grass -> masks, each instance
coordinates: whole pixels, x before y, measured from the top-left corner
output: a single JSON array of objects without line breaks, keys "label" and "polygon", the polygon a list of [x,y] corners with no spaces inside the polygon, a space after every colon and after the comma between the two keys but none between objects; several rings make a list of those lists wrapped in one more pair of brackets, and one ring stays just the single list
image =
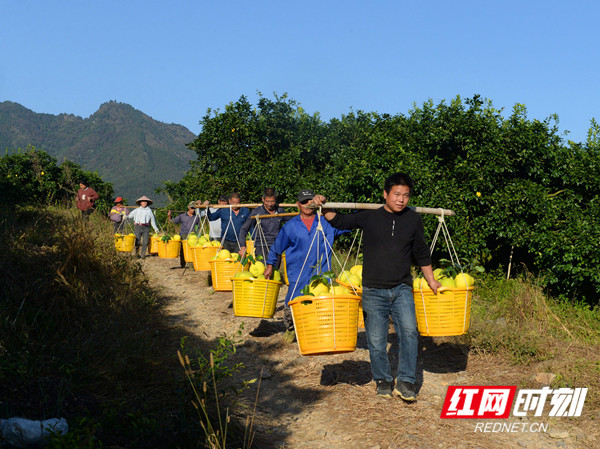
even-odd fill
[{"label": "grass", "polygon": [[[202,447],[209,438],[203,433],[191,400],[191,393],[176,355],[182,336],[164,322],[163,300],[150,289],[139,264],[129,256],[115,252],[111,225],[101,217],[92,215],[90,221],[83,221],[76,210],[18,207],[0,212],[0,293],[0,417],[23,416],[34,420],[66,416],[72,431],[65,439],[52,442],[52,447],[99,447],[103,445],[142,448],[181,447]],[[206,351],[212,343],[189,339],[187,344],[199,352]]]},{"label": "grass", "polygon": [[[113,446],[143,448],[188,447],[243,446],[251,446],[252,432],[244,437],[244,426],[221,420],[234,415],[220,396],[214,386],[224,378],[229,386],[236,386],[237,367],[224,359],[235,352],[235,342],[229,339],[207,342],[190,338],[185,342],[192,360],[183,353],[183,371],[176,354],[184,337],[165,324],[162,299],[150,289],[138,262],[114,251],[112,229],[100,216],[84,223],[73,210],[54,208],[3,208],[0,213],[0,368],[0,417],[23,416],[34,420],[66,416],[72,431],[67,439],[53,443],[52,448]],[[600,318],[598,308],[548,298],[537,280],[526,273],[508,281],[500,276],[487,275],[479,279],[472,307],[472,321],[469,333],[456,339],[477,352],[500,355],[529,372],[549,372],[556,375],[552,387],[589,387],[585,410],[598,410],[600,403]],[[202,424],[214,434],[204,434]],[[225,428],[234,435],[225,437]]]},{"label": "grass", "polygon": [[495,276],[489,275],[479,280],[473,299],[471,326],[467,335],[460,337],[461,342],[468,344],[472,351],[504,355],[515,365],[528,366],[536,372],[551,373],[556,376],[551,387],[589,387],[586,410],[598,410],[600,406],[600,363],[597,355],[600,351],[600,311],[598,307],[592,308],[588,305],[556,300],[545,295],[539,281],[527,272],[516,278],[508,280]]}]

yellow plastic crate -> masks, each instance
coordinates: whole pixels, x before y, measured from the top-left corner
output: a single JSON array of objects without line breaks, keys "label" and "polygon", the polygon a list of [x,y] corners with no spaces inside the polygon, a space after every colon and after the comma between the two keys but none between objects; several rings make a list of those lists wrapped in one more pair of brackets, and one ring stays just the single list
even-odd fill
[{"label": "yellow plastic crate", "polygon": [[285,253],[283,253],[281,258],[280,271],[283,280],[286,285],[289,285],[289,277],[288,279],[286,260]]},{"label": "yellow plastic crate", "polygon": [[168,242],[164,242],[159,240],[158,245],[158,254],[159,258],[166,258],[170,259],[179,257],[179,253],[181,249],[181,241],[177,240],[169,240]]},{"label": "yellow plastic crate", "polygon": [[135,236],[127,235],[119,237],[115,237],[115,246],[118,251],[123,252],[131,252],[135,245],[135,240],[136,240]]},{"label": "yellow plastic crate", "polygon": [[413,293],[414,299],[418,330],[421,335],[426,336],[452,336],[465,334],[468,330],[470,322],[471,303],[473,291],[473,287],[469,288],[449,288],[441,287],[436,295],[430,288],[418,289],[413,289]]},{"label": "yellow plastic crate", "polygon": [[188,244],[187,239],[182,241],[182,248],[184,252],[184,258],[185,262],[193,262],[193,248],[191,248]]},{"label": "yellow plastic crate", "polygon": [[262,279],[232,278],[233,294],[233,309],[236,316],[254,317],[263,318],[272,318],[275,312],[278,295],[282,282],[271,280]]},{"label": "yellow plastic crate", "polygon": [[355,294],[361,298],[359,305],[359,309],[358,328],[365,328],[364,322],[364,318],[362,306],[362,287],[353,287],[349,282],[345,282],[338,279],[335,279],[337,283],[344,286],[349,289],[352,294]]},{"label": "yellow plastic crate", "polygon": [[193,266],[195,271],[210,271],[211,269],[209,262],[213,257],[217,254],[219,247],[213,246],[209,246],[205,247],[201,246],[197,246],[192,248],[192,258]]},{"label": "yellow plastic crate", "polygon": [[158,243],[160,239],[161,238],[157,235],[155,234],[151,236],[150,241],[149,250],[148,250],[150,254],[157,254],[158,252]]},{"label": "yellow plastic crate", "polygon": [[226,259],[222,260],[209,260],[213,287],[217,291],[232,291],[233,288],[232,283],[232,279],[236,272],[245,270],[244,269],[240,262],[234,262],[230,259]]},{"label": "yellow plastic crate", "polygon": [[299,348],[301,355],[313,355],[351,352],[356,349],[357,337],[358,313],[360,297],[353,295],[341,295],[333,296],[329,295],[320,297],[302,296],[296,298],[289,303],[292,313]]}]

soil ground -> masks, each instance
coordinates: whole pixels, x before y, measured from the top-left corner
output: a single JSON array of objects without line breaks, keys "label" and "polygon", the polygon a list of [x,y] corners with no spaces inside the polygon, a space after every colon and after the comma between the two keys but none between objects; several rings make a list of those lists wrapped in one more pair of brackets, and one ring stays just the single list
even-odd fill
[{"label": "soil ground", "polygon": [[[240,344],[234,358],[234,362],[243,362],[242,379],[262,378],[245,391],[240,415],[252,415],[258,388],[260,388],[254,416],[254,428],[260,441],[267,441],[274,447],[297,448],[369,448],[373,449],[410,448],[587,448],[600,447],[599,412],[584,410],[584,416],[577,418],[528,417],[523,419],[511,418],[502,420],[439,419],[448,385],[523,385],[524,379],[531,379],[537,374],[522,366],[512,366],[498,356],[475,353],[449,339],[421,337],[419,359],[420,389],[417,403],[408,404],[397,398],[389,399],[376,396],[371,374],[364,330],[359,328],[357,350],[349,353],[315,356],[301,356],[297,345],[283,342],[283,300],[287,287],[282,287],[275,316],[270,320],[235,316],[231,307],[233,297],[231,292],[216,292],[210,287],[209,272],[196,272],[191,268],[179,269],[179,259],[160,259],[154,256],[145,258],[141,265],[152,287],[168,300],[167,311],[172,324],[190,334],[211,342],[222,335],[233,336],[243,326]],[[477,423],[517,423],[511,431],[477,432]],[[389,347],[392,366],[397,345],[395,335],[390,327]],[[547,431],[539,431],[540,427],[547,425]]]}]

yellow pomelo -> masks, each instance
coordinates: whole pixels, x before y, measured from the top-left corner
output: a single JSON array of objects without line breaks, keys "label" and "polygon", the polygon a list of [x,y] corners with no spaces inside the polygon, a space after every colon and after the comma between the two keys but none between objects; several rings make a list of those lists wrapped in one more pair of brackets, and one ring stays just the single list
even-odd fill
[{"label": "yellow pomelo", "polygon": [[234,278],[251,278],[254,276],[248,271],[239,271],[241,272],[237,272],[234,276]]},{"label": "yellow pomelo", "polygon": [[217,254],[217,258],[220,260],[223,260],[231,258],[231,254],[229,250],[225,249],[223,249]]},{"label": "yellow pomelo", "polygon": [[320,282],[317,282],[314,286],[312,285],[311,284],[310,291],[314,296],[320,296],[325,295],[329,293],[329,289],[328,286]]},{"label": "yellow pomelo", "polygon": [[210,242],[212,246],[217,247],[221,246],[220,245],[220,242],[215,240],[215,241]]},{"label": "yellow pomelo", "polygon": [[250,266],[249,271],[255,276],[257,276],[264,273],[265,269],[265,266],[263,262],[259,261],[257,261]]},{"label": "yellow pomelo", "polygon": [[356,274],[358,276],[362,279],[362,276],[363,266],[359,264],[360,265],[356,265],[351,268],[350,271],[352,274]]},{"label": "yellow pomelo", "polygon": [[350,275],[353,274],[349,271],[351,270],[344,270],[338,277],[338,279],[346,283],[350,282]]},{"label": "yellow pomelo", "polygon": [[360,277],[356,274],[350,274],[349,278],[349,282],[355,287],[361,287],[362,285],[362,281]]},{"label": "yellow pomelo", "polygon": [[470,274],[466,273],[459,273],[455,278],[456,287],[459,288],[465,288],[474,286],[475,280]]},{"label": "yellow pomelo", "polygon": [[425,278],[416,278],[413,282],[413,288],[416,290],[423,290],[427,289],[431,290]]},{"label": "yellow pomelo", "polygon": [[345,287],[340,285],[336,286],[332,286],[329,291],[329,293],[335,296],[336,295],[345,295],[349,294],[349,290]]},{"label": "yellow pomelo", "polygon": [[456,284],[454,280],[455,279],[444,277],[439,280],[439,281],[443,287],[456,288]]},{"label": "yellow pomelo", "polygon": [[179,241],[181,241],[181,236],[178,234],[177,234],[173,236],[172,240]]},{"label": "yellow pomelo", "polygon": [[272,280],[279,282],[281,282],[282,278],[280,272],[277,270],[273,270],[271,278],[272,278]]}]

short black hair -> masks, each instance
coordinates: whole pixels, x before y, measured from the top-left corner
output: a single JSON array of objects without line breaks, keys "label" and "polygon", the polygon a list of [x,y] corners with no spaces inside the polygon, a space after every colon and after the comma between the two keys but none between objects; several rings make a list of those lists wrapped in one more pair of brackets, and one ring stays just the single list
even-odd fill
[{"label": "short black hair", "polygon": [[408,174],[398,172],[388,177],[385,182],[384,187],[385,192],[389,193],[392,187],[398,185],[408,186],[411,194],[414,187],[414,183]]},{"label": "short black hair", "polygon": [[223,201],[228,202],[229,200],[229,196],[225,194],[223,194],[219,196],[218,201]]},{"label": "short black hair", "polygon": [[241,202],[241,198],[239,193],[235,192],[234,192],[229,195],[229,199],[236,198],[240,199]]},{"label": "short black hair", "polygon": [[269,197],[276,197],[277,195],[277,194],[274,188],[268,187],[264,189],[263,194],[263,198]]}]

